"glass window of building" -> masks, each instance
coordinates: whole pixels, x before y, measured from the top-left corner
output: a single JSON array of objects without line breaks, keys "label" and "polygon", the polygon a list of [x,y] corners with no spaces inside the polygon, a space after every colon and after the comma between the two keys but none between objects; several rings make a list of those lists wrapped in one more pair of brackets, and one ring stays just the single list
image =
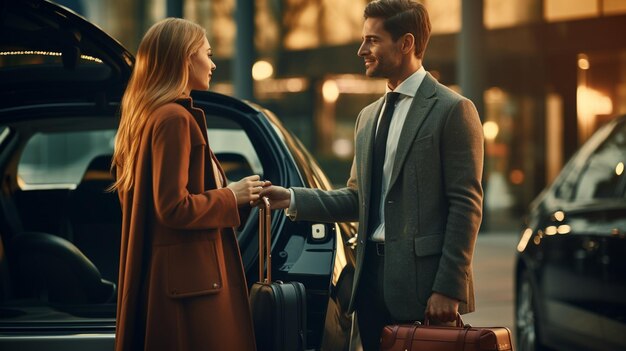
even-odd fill
[{"label": "glass window of building", "polygon": [[[184,8],[185,18],[189,19],[203,26],[207,31],[207,36],[214,50],[214,55],[218,58],[228,58],[233,56],[235,48],[235,42],[237,31],[237,27],[235,15],[236,5],[236,0],[186,0]],[[280,32],[279,23],[276,19],[280,10],[276,1],[262,0],[257,0],[255,3],[255,45],[259,53],[271,52],[278,46]]]},{"label": "glass window of building", "polygon": [[359,41],[361,35],[363,16],[363,10],[367,2],[366,0],[319,0],[315,1],[301,0],[287,0],[283,2],[284,47],[291,50],[296,50],[328,45],[336,45]]},{"label": "glass window of building", "polygon": [[272,53],[277,49],[280,44],[280,33],[281,31],[279,18],[281,9],[279,5],[280,1],[270,0],[257,0],[255,3],[255,47],[260,54]]},{"label": "glass window of building", "polygon": [[[367,0],[320,0],[316,1],[294,0],[286,0],[284,4],[283,20],[284,30],[284,45],[287,49],[296,50],[328,45],[339,45],[359,41],[361,36],[363,17],[363,10],[367,4]],[[461,0],[421,0],[429,12],[433,34],[439,34],[454,33],[459,31],[461,26]]]},{"label": "glass window of building", "polygon": [[544,14],[546,21],[551,22],[577,19],[593,17],[597,17],[600,13],[599,0],[544,0]]},{"label": "glass window of building", "polygon": [[491,29],[514,26],[539,21],[541,18],[541,3],[537,0],[484,0],[484,24],[487,29]]},{"label": "glass window of building", "polygon": [[459,31],[461,27],[461,0],[423,0],[419,2],[424,4],[429,12],[432,28],[432,34],[440,34],[455,33]]},{"label": "glass window of building", "polygon": [[236,28],[235,17],[235,0],[185,0],[184,13],[186,18],[195,22],[206,28],[208,38],[213,48],[214,55],[219,58],[230,57],[233,55],[235,44]]},{"label": "glass window of building", "polygon": [[603,0],[602,5],[603,14],[608,15],[613,15],[622,14],[626,13],[626,1],[622,0]]},{"label": "glass window of building", "polygon": [[505,212],[509,211],[514,205],[515,200],[512,191],[514,186],[522,183],[516,180],[517,184],[511,184],[510,175],[516,167],[515,163],[517,159],[511,146],[515,143],[516,132],[523,130],[514,124],[519,110],[513,97],[506,91],[498,87],[493,87],[486,90],[484,94],[485,104],[485,112],[483,128],[485,139],[485,177],[488,181],[485,190],[485,207],[492,212],[496,211]]},{"label": "glass window of building", "polygon": [[578,71],[577,104],[579,139],[581,143],[588,139],[592,133],[609,120],[618,115],[626,113],[626,76],[626,50],[618,51],[596,51],[578,54]]}]

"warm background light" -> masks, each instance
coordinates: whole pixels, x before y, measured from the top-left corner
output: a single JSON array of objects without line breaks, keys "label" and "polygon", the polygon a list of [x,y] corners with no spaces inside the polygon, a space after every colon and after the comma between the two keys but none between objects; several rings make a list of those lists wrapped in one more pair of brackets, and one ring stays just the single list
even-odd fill
[{"label": "warm background light", "polygon": [[590,68],[590,64],[587,56],[583,54],[580,54],[578,60],[578,67],[583,70],[587,70]]},{"label": "warm background light", "polygon": [[515,169],[511,171],[509,175],[509,178],[512,184],[519,185],[523,183],[525,178],[523,170]]},{"label": "warm background light", "polygon": [[274,70],[272,64],[266,61],[262,60],[260,60],[255,63],[252,68],[252,75],[254,80],[263,80],[269,78],[273,75]]},{"label": "warm background light", "polygon": [[613,109],[613,103],[609,96],[601,92],[594,89],[582,86],[579,86],[577,90],[578,105],[579,113],[585,115],[589,115],[610,114]]},{"label": "warm background light", "polygon": [[531,228],[526,228],[522,235],[518,244],[517,249],[519,252],[523,252],[525,249],[531,237],[533,232]]},{"label": "warm background light", "polygon": [[565,217],[565,213],[562,211],[556,211],[553,215],[555,220],[559,221],[559,222],[563,221]]},{"label": "warm background light", "polygon": [[492,121],[487,121],[489,122],[485,122],[483,126],[483,130],[485,138],[489,141],[493,141],[496,137],[499,132],[499,129],[498,124]]},{"label": "warm background light", "polygon": [[353,154],[353,144],[351,140],[345,139],[336,139],[333,143],[332,148],[333,152],[338,156],[342,158],[350,158]]},{"label": "warm background light", "polygon": [[322,94],[325,102],[332,103],[337,101],[339,94],[339,90],[337,84],[334,80],[328,80],[323,83],[322,90]]}]

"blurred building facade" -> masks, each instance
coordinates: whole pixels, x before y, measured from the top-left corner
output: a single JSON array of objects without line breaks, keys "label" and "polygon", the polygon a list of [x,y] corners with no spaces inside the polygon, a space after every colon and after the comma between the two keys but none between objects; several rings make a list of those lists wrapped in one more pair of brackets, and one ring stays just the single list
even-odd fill
[{"label": "blurred building facade", "polygon": [[[483,120],[486,143],[485,181],[487,218],[497,227],[499,219],[515,216],[514,225],[520,224],[519,217],[542,188],[550,182],[581,143],[602,124],[618,115],[626,113],[626,18],[626,0],[422,0],[430,12],[433,30],[424,65],[439,81],[471,98],[476,104]],[[337,186],[346,182],[351,162],[354,121],[361,108],[377,99],[386,90],[384,81],[364,77],[363,61],[355,55],[360,44],[363,10],[368,0],[138,0],[130,2],[123,0],[57,0],[77,9],[134,52],[145,30],[155,21],[168,16],[183,16],[204,25],[214,50],[217,69],[211,89],[253,100],[273,110],[283,121],[311,150]],[[251,49],[243,61],[236,55],[246,49]],[[249,88],[250,96],[237,89],[238,84]],[[237,78],[235,72],[242,72],[249,80]],[[249,33],[243,40],[237,37],[238,32]]]}]

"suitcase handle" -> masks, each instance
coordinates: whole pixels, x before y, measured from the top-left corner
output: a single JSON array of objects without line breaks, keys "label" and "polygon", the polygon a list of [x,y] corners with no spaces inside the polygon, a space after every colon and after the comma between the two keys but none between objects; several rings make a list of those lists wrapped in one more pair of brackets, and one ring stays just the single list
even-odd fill
[{"label": "suitcase handle", "polygon": [[[261,200],[264,206],[259,209],[259,282],[264,283],[271,283],[271,222],[270,203],[268,197],[262,197]],[[264,275],[264,261],[267,260],[267,276]]]}]

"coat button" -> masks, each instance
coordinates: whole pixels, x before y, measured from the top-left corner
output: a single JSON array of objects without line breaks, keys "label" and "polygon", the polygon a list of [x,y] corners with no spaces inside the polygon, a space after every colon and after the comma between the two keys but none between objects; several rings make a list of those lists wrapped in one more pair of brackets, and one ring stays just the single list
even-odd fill
[{"label": "coat button", "polygon": [[213,289],[217,289],[220,288],[220,284],[216,283],[213,283]]}]

